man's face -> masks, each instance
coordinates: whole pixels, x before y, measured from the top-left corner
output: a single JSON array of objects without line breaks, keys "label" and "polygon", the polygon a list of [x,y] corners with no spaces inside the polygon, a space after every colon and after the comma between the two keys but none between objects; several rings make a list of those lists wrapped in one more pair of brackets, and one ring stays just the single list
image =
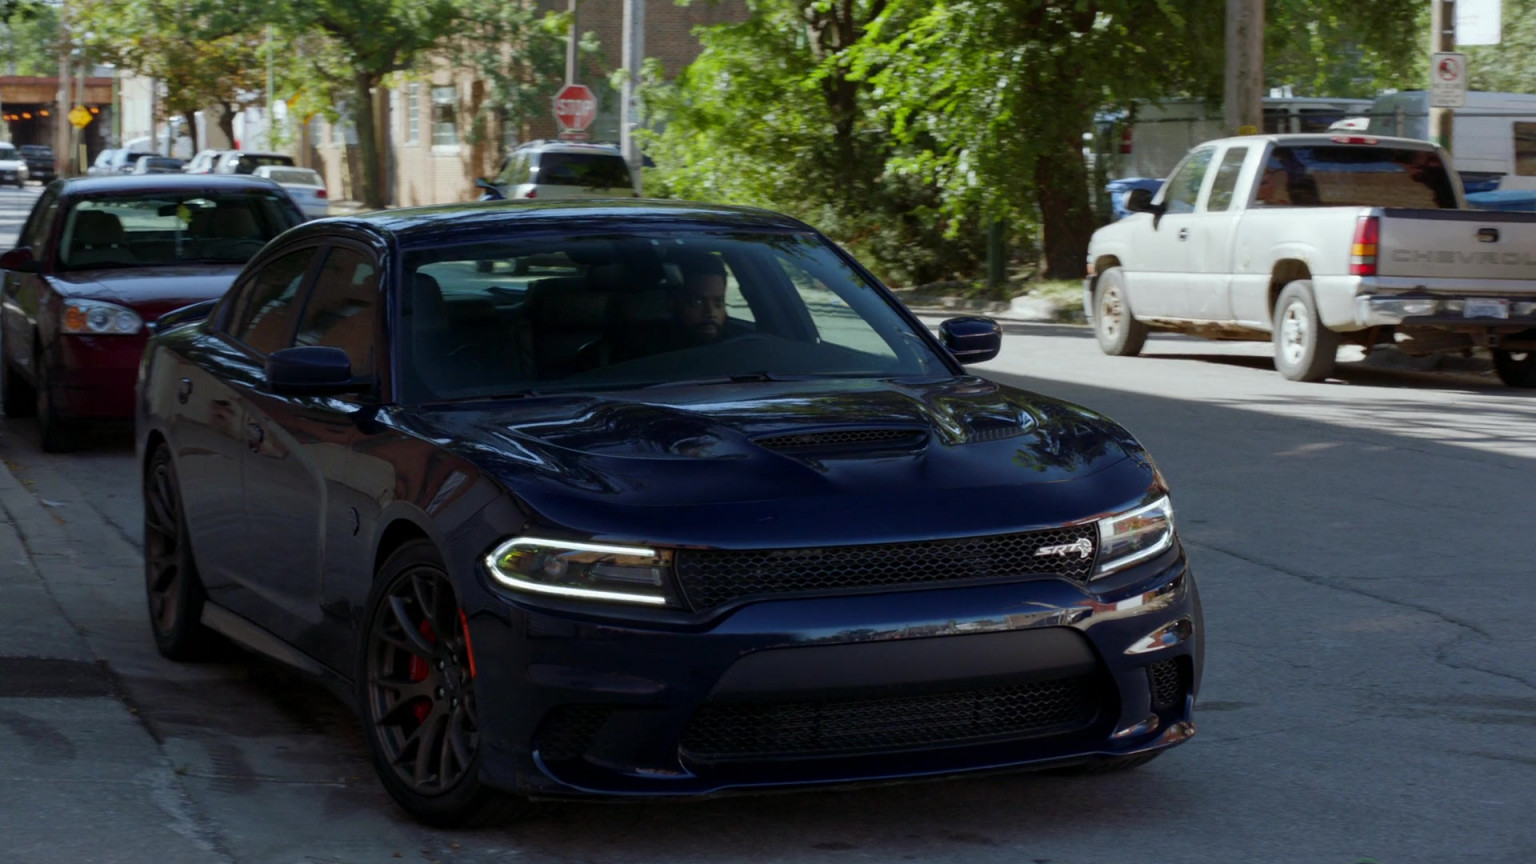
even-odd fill
[{"label": "man's face", "polygon": [[699,343],[713,342],[721,337],[726,319],[725,300],[726,287],[724,278],[715,274],[690,275],[685,282],[684,291],[678,303],[677,317],[692,340]]}]

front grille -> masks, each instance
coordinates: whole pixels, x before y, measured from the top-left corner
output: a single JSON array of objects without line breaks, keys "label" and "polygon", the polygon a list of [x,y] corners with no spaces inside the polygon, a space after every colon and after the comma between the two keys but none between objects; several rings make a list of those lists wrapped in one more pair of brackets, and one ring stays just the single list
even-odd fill
[{"label": "front grille", "polygon": [[1180,658],[1169,658],[1152,664],[1148,668],[1151,690],[1152,705],[1154,709],[1166,709],[1176,706],[1181,700],[1187,688],[1185,665]]},{"label": "front grille", "polygon": [[882,447],[914,447],[922,444],[927,435],[922,430],[885,428],[881,429],[851,429],[822,432],[780,435],[755,439],[754,443],[767,449],[792,451],[814,449],[849,448],[861,446]]},{"label": "front grille", "polygon": [[534,738],[534,747],[545,761],[558,761],[579,758],[589,750],[593,739],[615,710],[612,706],[596,705],[564,705],[556,708],[547,715]]},{"label": "front grille", "polygon": [[768,703],[708,703],[690,720],[681,743],[688,755],[703,761],[778,757],[838,755],[911,748],[956,745],[988,739],[1019,738],[1076,731],[1091,725],[1099,714],[1100,702],[1094,676],[1085,676],[928,695],[853,700]]},{"label": "front grille", "polygon": [[927,585],[962,580],[1016,577],[1026,575],[1056,575],[1083,581],[1091,574],[1097,550],[1097,527],[1089,524],[1014,534],[890,544],[769,550],[679,550],[674,562],[681,589],[693,609],[702,611],[744,598],[796,593],[820,593]]}]

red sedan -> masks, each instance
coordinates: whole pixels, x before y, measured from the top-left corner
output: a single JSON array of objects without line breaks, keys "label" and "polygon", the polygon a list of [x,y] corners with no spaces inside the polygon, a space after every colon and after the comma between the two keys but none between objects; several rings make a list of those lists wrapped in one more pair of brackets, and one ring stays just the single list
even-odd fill
[{"label": "red sedan", "polygon": [[225,294],[247,261],[271,239],[305,218],[277,183],[245,176],[155,175],[68,179],[51,183],[37,201],[13,249],[0,256],[4,284],[0,318],[0,400],[7,417],[38,415],[42,448],[53,453],[73,449],[90,422],[132,419],[134,386],[150,323],[168,311]]}]

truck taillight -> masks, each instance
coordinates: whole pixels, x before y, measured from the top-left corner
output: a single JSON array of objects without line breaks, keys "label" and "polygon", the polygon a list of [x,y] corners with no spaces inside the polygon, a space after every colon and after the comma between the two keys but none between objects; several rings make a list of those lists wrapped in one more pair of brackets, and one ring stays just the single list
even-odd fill
[{"label": "truck taillight", "polygon": [[1120,137],[1119,151],[1121,155],[1128,155],[1132,153],[1132,130],[1129,128],[1123,128]]},{"label": "truck taillight", "polygon": [[536,189],[529,189],[525,194],[525,198],[529,199],[533,199],[537,197]]},{"label": "truck taillight", "polygon": [[1330,139],[1335,143],[1346,144],[1355,144],[1374,145],[1379,143],[1377,138],[1365,136],[1334,136]]},{"label": "truck taillight", "polygon": [[1349,272],[1351,276],[1375,276],[1377,272],[1377,260],[1379,237],[1379,217],[1366,215],[1358,218],[1353,241]]},{"label": "truck taillight", "polygon": [[317,189],[314,194],[314,197],[318,199],[328,199],[328,194],[325,189]]}]

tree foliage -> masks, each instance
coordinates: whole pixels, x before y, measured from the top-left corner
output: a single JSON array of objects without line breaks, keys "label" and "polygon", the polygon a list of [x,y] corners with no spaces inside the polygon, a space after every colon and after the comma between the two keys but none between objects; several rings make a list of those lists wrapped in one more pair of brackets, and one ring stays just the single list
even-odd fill
[{"label": "tree foliage", "polygon": [[[1460,49],[1468,54],[1467,68],[1469,85],[1474,89],[1501,92],[1536,93],[1536,0],[1504,0],[1501,39],[1500,44],[1491,46],[1470,46]],[[1417,84],[1408,85],[1421,90],[1427,74],[1425,70]],[[1420,69],[1428,70],[1427,56]]]},{"label": "tree foliage", "polygon": [[[530,0],[465,0],[461,6],[461,21],[437,53],[451,67],[473,69],[487,87],[474,126],[479,129],[506,122],[520,128],[535,117],[547,115],[554,94],[563,83],[567,36],[571,23],[569,15],[542,10]],[[598,49],[590,34],[579,42],[581,52],[590,55]]]},{"label": "tree foliage", "polygon": [[14,68],[14,74],[26,76],[48,76],[57,74],[59,59],[59,21],[57,7],[34,0],[3,0],[0,4],[0,21],[4,22],[0,35],[0,59],[8,73]]}]

